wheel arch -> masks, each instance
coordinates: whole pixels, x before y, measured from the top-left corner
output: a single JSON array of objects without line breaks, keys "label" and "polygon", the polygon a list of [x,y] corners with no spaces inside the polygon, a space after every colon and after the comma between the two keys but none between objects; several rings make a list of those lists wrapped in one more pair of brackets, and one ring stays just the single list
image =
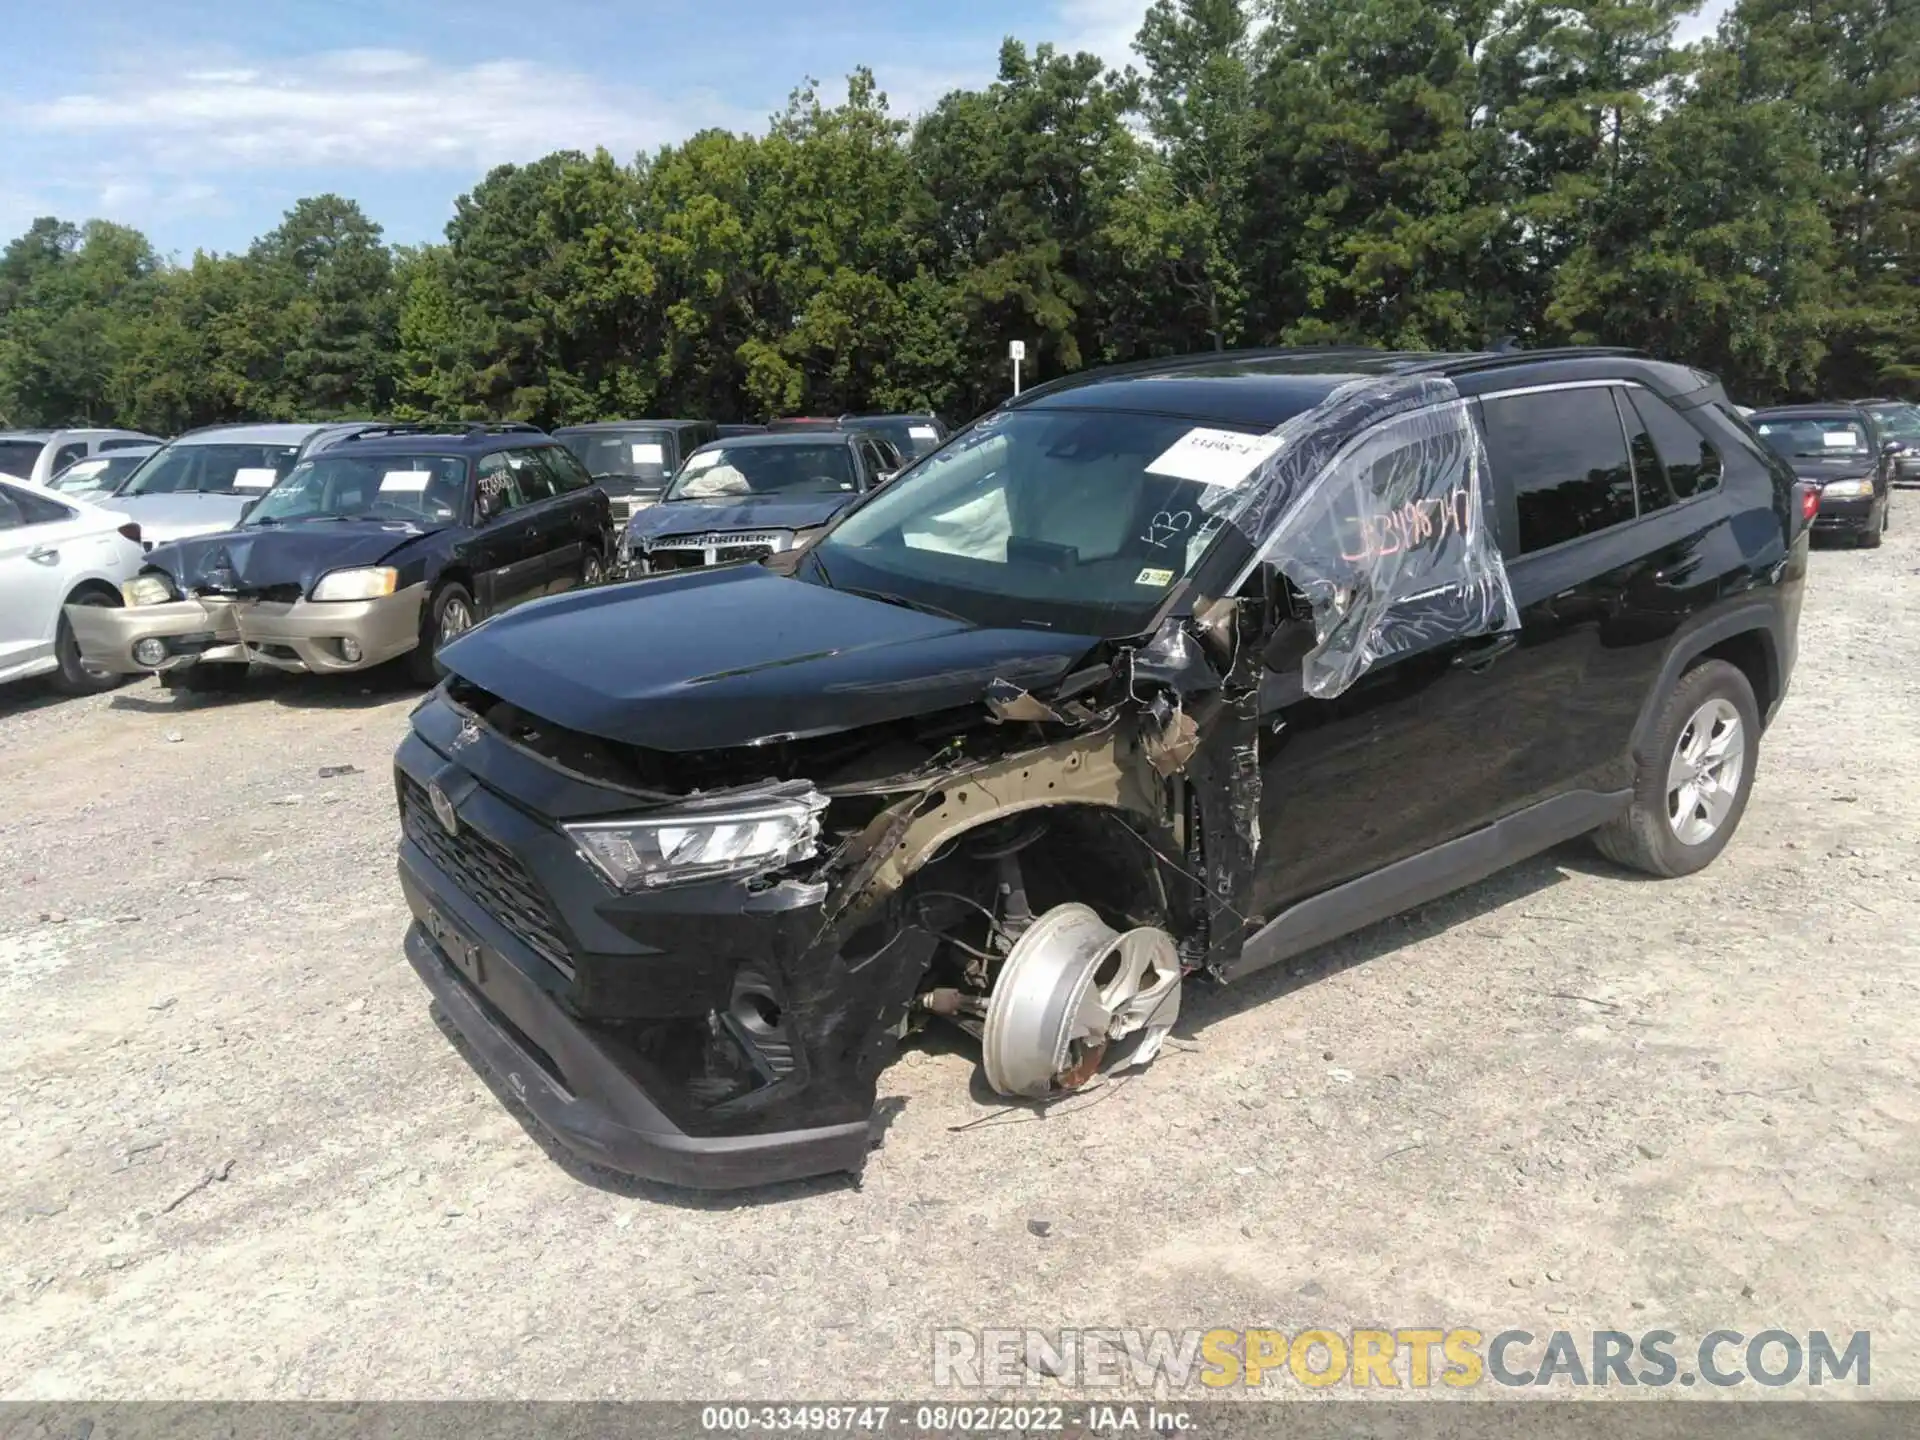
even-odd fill
[{"label": "wheel arch", "polygon": [[1773,706],[1783,692],[1777,610],[1772,605],[1755,603],[1721,615],[1684,634],[1670,649],[1659,676],[1643,700],[1632,735],[1633,752],[1638,756],[1654,727],[1666,697],[1688,671],[1709,660],[1721,659],[1741,670],[1752,687],[1763,728]]}]

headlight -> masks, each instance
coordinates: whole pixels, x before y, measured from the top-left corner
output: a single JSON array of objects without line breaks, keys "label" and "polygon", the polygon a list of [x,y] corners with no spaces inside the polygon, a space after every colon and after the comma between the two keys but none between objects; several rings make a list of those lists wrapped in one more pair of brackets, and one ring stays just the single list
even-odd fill
[{"label": "headlight", "polygon": [[139,575],[123,583],[120,588],[125,606],[132,607],[169,603],[177,598],[174,588],[169,580],[163,575],[149,573]]},{"label": "headlight", "polygon": [[670,811],[628,820],[568,824],[563,826],[582,854],[618,891],[631,892],[715,877],[775,870],[815,854],[826,798],[803,781],[770,788],[759,796],[735,796],[684,805]]},{"label": "headlight", "polygon": [[315,601],[361,601],[380,598],[393,594],[397,587],[397,571],[389,566],[336,571],[323,576],[313,589],[311,599]]},{"label": "headlight", "polygon": [[1823,496],[1836,499],[1859,498],[1870,498],[1874,492],[1874,481],[1869,477],[1853,479],[1835,480],[1822,485]]}]

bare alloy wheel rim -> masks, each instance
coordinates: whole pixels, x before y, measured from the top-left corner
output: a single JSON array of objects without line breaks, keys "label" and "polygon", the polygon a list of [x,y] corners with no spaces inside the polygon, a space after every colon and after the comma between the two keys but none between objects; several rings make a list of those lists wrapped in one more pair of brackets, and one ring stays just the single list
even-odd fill
[{"label": "bare alloy wheel rim", "polygon": [[597,555],[589,554],[586,558],[583,567],[583,579],[585,588],[590,588],[599,584],[602,578],[602,568],[601,563]]},{"label": "bare alloy wheel rim", "polygon": [[457,598],[448,599],[442,610],[439,631],[439,645],[443,646],[472,627],[472,615],[463,599]]},{"label": "bare alloy wheel rim", "polygon": [[1736,708],[1727,699],[1715,697],[1696,710],[1682,730],[1669,766],[1667,782],[1667,813],[1672,830],[1679,841],[1690,846],[1704,844],[1717,834],[1732,810],[1739,791],[1745,763],[1744,725]]}]

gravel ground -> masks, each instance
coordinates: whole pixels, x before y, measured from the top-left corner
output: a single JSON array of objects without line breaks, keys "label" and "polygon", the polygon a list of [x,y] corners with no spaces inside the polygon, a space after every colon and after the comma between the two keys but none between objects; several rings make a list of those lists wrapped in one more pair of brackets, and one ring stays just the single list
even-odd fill
[{"label": "gravel ground", "polygon": [[388,761],[415,695],[266,677],[243,699],[180,704],[150,682],[77,703],[17,685],[0,698],[0,1394],[15,1398],[904,1396],[929,1394],[933,1326],[1472,1326],[1479,1329],[1872,1330],[1874,1396],[1920,1396],[1913,1295],[1920,1291],[1920,1087],[1913,1042],[1920,880],[1920,536],[1903,524],[1880,552],[1821,551],[1801,628],[1801,661],[1738,839],[1715,867],[1682,882],[1641,882],[1574,845],[1226,992],[1189,996],[1176,1047],[1145,1071],[1039,1114],[993,1103],[962,1044],[920,1042],[882,1077],[893,1124],[864,1177],[708,1198],[631,1183],[563,1161],[500,1099],[444,1031],[402,956]]}]

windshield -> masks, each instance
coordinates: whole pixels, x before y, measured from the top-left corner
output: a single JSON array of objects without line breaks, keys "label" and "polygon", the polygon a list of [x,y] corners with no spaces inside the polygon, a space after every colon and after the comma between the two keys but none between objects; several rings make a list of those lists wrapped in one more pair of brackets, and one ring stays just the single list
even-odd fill
[{"label": "windshield", "polygon": [[852,493],[858,488],[846,444],[836,441],[830,444],[742,444],[710,446],[692,454],[663,498],[667,502],[708,499]]},{"label": "windshield", "polygon": [[1178,579],[1193,571],[1224,522],[1211,491],[1244,478],[1244,470],[1205,481],[1171,474],[1186,468],[1176,447],[1191,434],[1216,434],[1187,420],[1163,416],[1050,410],[1013,412],[981,423],[890,486],[831,531],[810,552],[831,586],[881,593],[992,625],[1036,624],[1106,637],[1138,633]]},{"label": "windshield", "polygon": [[248,516],[247,525],[339,518],[394,520],[436,526],[456,520],[465,488],[466,462],[456,457],[428,455],[354,455],[332,452],[300,463]]},{"label": "windshield", "polygon": [[1755,417],[1752,423],[1763,441],[1778,454],[1790,458],[1856,458],[1869,452],[1865,427],[1860,421],[1843,416],[1823,417],[1800,417],[1786,418]]},{"label": "windshield", "polygon": [[39,440],[0,440],[0,473],[24,480],[29,479],[45,443]]},{"label": "windshield", "polygon": [[171,445],[151,456],[117,493],[126,497],[184,493],[259,494],[266,492],[292,467],[298,449],[293,445],[232,444]]},{"label": "windshield", "polygon": [[937,449],[941,442],[941,433],[931,420],[909,419],[889,419],[885,420],[859,420],[853,428],[876,434],[891,442],[905,460],[912,461]]},{"label": "windshield", "polygon": [[595,480],[634,480],[644,488],[659,489],[668,479],[671,438],[667,432],[655,429],[637,429],[612,432],[601,431],[564,433],[557,436]]},{"label": "windshield", "polygon": [[1889,437],[1906,442],[1920,441],[1920,407],[1909,405],[1897,404],[1871,407],[1869,412]]},{"label": "windshield", "polygon": [[101,455],[75,462],[49,481],[49,488],[64,493],[76,495],[110,490],[135,470],[146,457],[142,455]]}]

